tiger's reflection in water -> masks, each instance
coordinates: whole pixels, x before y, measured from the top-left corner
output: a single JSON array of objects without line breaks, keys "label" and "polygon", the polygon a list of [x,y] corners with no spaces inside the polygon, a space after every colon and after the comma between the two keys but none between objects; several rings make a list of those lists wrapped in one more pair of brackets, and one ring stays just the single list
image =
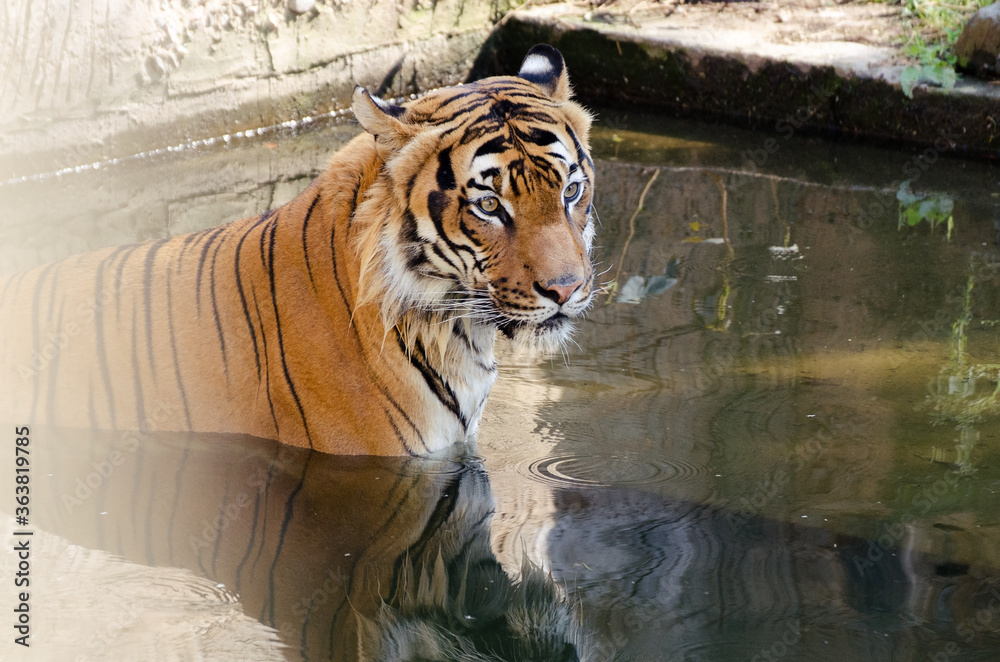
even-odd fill
[{"label": "tiger's reflection in water", "polygon": [[[490,527],[495,505],[486,473],[475,461],[332,456],[256,439],[174,434],[108,436],[66,444],[67,432],[38,429],[33,436],[33,466],[46,468],[35,475],[33,525],[82,547],[121,556],[138,573],[147,572],[152,583],[161,568],[182,568],[218,583],[237,596],[246,615],[278,631],[288,660],[577,660],[580,646],[571,606],[548,574],[528,563],[508,574],[490,550]],[[111,645],[114,653],[128,649],[128,637],[156,641],[156,607],[142,618],[143,627],[123,628]],[[61,613],[58,621],[81,624],[81,631],[95,631],[94,613]],[[80,577],[64,578],[82,586]],[[178,651],[175,659],[191,659]]]}]

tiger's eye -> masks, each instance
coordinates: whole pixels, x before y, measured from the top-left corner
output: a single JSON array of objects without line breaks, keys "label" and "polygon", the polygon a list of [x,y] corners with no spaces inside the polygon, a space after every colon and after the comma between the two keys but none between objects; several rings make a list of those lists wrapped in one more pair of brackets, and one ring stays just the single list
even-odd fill
[{"label": "tiger's eye", "polygon": [[577,182],[573,182],[568,185],[564,190],[563,195],[565,199],[570,200],[574,199],[578,193],[581,185]]},{"label": "tiger's eye", "polygon": [[497,198],[493,197],[487,197],[477,201],[477,206],[483,211],[491,214],[497,211],[499,207],[499,202]]}]

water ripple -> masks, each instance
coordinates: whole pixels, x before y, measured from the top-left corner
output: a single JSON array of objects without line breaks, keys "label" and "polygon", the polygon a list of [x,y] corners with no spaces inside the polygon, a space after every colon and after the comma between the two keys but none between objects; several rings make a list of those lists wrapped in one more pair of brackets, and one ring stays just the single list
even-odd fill
[{"label": "water ripple", "polygon": [[541,458],[530,462],[521,470],[531,478],[551,485],[564,487],[597,486],[627,486],[632,487],[672,481],[688,481],[707,472],[704,467],[674,458],[652,458],[629,454],[569,454]]}]

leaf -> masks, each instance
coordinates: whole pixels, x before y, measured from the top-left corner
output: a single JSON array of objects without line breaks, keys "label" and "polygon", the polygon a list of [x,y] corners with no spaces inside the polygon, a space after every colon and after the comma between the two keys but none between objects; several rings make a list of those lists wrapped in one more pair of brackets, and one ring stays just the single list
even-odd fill
[{"label": "leaf", "polygon": [[945,66],[942,70],[942,80],[941,84],[944,89],[952,89],[955,85],[957,81],[957,75],[953,67],[954,66]]},{"label": "leaf", "polygon": [[920,67],[919,77],[921,81],[937,85],[941,85],[941,72],[938,66],[931,64]]},{"label": "leaf", "polygon": [[700,223],[698,222],[693,222],[689,224],[689,226],[694,232],[698,232],[700,227]]},{"label": "leaf", "polygon": [[939,61],[933,64],[928,64],[921,67],[919,74],[919,81],[931,84],[947,89],[954,87],[957,77],[953,68],[947,64]]},{"label": "leaf", "polygon": [[913,98],[913,88],[919,81],[920,75],[920,71],[916,66],[910,65],[905,68],[900,77],[900,84],[904,95],[908,98]]}]

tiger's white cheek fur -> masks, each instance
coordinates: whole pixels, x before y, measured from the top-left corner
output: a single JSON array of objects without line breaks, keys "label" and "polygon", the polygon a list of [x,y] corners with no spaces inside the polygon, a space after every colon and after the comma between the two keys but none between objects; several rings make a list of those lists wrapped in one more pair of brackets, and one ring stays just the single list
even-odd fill
[{"label": "tiger's white cheek fur", "polygon": [[592,251],[593,240],[596,234],[596,226],[592,215],[589,215],[582,236],[586,253],[589,257]]}]

